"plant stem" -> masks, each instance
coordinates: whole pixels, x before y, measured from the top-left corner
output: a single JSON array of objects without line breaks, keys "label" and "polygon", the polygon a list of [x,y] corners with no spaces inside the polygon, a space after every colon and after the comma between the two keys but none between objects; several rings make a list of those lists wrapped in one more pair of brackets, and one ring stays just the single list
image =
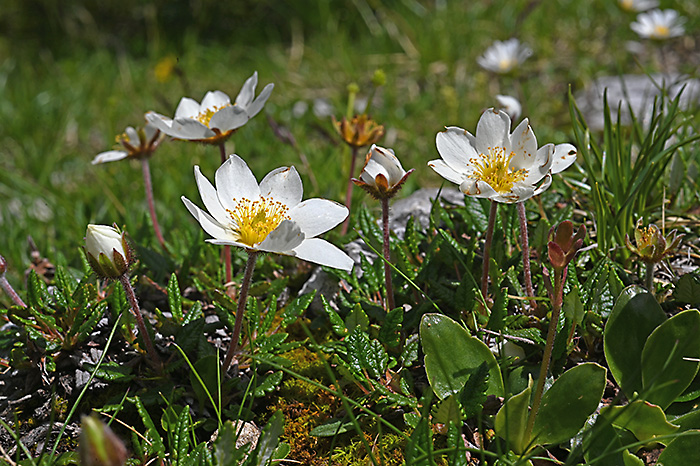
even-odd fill
[{"label": "plant stem", "polygon": [[[487,228],[483,256],[483,262],[481,286],[481,291],[485,300],[488,292],[490,252],[497,212],[497,204],[495,201],[491,201],[491,206],[489,214],[488,226]],[[483,313],[486,313],[485,308]]]},{"label": "plant stem", "polygon": [[381,198],[382,210],[383,238],[383,248],[385,280],[387,304],[387,312],[394,310],[395,306],[394,294],[391,275],[390,256],[390,246],[389,241],[390,237],[389,224],[389,198]]},{"label": "plant stem", "polygon": [[248,258],[245,269],[243,281],[238,296],[238,302],[233,333],[229,345],[222,368],[224,373],[228,370],[235,354],[237,353],[239,345],[239,341],[246,304],[248,292],[251,283],[257,255],[259,251],[247,250],[248,254]]},{"label": "plant stem", "polygon": [[125,292],[132,311],[136,319],[140,334],[141,334],[152,362],[154,366],[161,367],[162,365],[159,357],[155,350],[145,325],[144,319],[141,313],[137,298],[129,280],[129,275],[126,273],[119,277],[119,279]]},{"label": "plant stem", "polygon": [[[352,190],[354,185],[352,181],[353,175],[354,174],[358,149],[357,147],[353,146],[351,156],[351,161],[346,192],[345,201],[345,205],[350,213],[350,211],[352,200]],[[349,225],[350,215],[348,212],[348,216],[344,221],[341,232],[341,235],[346,235]]]},{"label": "plant stem", "polygon": [[653,281],[655,265],[653,262],[646,262],[646,263],[645,286],[650,293],[654,295],[654,286]]},{"label": "plant stem", "polygon": [[27,307],[21,298],[16,292],[9,282],[6,278],[4,271],[0,275],[0,286],[16,305],[25,308]]},{"label": "plant stem", "polygon": [[537,308],[537,303],[534,297],[534,291],[532,283],[530,263],[530,254],[526,213],[524,202],[520,202],[516,204],[520,223],[520,235],[523,258],[523,273],[527,296],[530,298],[530,313],[534,313]]},{"label": "plant stem", "polygon": [[151,177],[148,157],[141,159],[146,198],[155,234],[161,246],[164,250],[166,249],[165,242],[157,219],[154,201]]},{"label": "plant stem", "polygon": [[[231,283],[232,279],[231,251],[231,245],[224,245],[223,252],[222,251],[225,268],[225,283],[227,284]],[[227,159],[225,145],[222,141],[219,145],[221,161],[222,164],[226,162]]]},{"label": "plant stem", "polygon": [[551,359],[563,298],[563,287],[566,275],[566,268],[562,270],[555,270],[554,279],[552,309],[551,319],[549,325],[546,344],[540,369],[536,390],[528,420],[525,439],[530,442],[535,419],[541,403],[545,382]]}]

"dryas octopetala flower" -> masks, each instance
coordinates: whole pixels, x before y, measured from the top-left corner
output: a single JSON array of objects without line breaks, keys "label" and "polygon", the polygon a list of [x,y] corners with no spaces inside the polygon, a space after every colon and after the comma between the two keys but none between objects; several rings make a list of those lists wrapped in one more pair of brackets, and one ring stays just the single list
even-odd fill
[{"label": "dryas octopetala flower", "polygon": [[116,228],[110,226],[89,224],[87,228],[85,239],[85,250],[87,258],[92,268],[97,275],[106,278],[117,278],[122,276],[127,272],[132,260],[131,251],[124,237],[124,234],[119,232]]},{"label": "dryas octopetala flower", "polygon": [[634,234],[636,246],[631,243],[629,235],[625,234],[625,240],[627,248],[646,263],[654,264],[659,262],[672,253],[680,244],[683,234],[678,235],[676,230],[672,230],[665,238],[661,231],[655,224],[651,224],[646,227],[643,226],[643,220],[640,218],[637,223]]},{"label": "dryas octopetala flower", "polygon": [[127,158],[134,159],[142,159],[149,158],[154,152],[163,140],[165,136],[161,131],[148,122],[143,128],[139,127],[135,128],[130,126],[126,128],[125,132],[116,137],[116,142],[122,145],[123,150],[112,150],[100,153],[91,161],[92,165],[108,162],[120,160]]},{"label": "dryas octopetala flower", "polygon": [[631,23],[630,28],[642,38],[658,40],[663,40],[683,35],[685,32],[683,24],[684,18],[680,17],[677,11],[671,9],[663,10],[656,9],[648,12],[639,14],[635,22]]},{"label": "dryas octopetala flower", "polygon": [[359,148],[375,143],[384,135],[385,131],[384,127],[373,120],[365,113],[360,115],[355,115],[351,120],[347,120],[344,116],[339,122],[332,116],[334,126],[336,130],[340,135],[344,142],[353,147]]},{"label": "dryas octopetala flower", "polygon": [[233,104],[228,95],[220,91],[211,91],[207,93],[201,103],[187,97],[182,98],[177,108],[173,119],[154,112],[147,112],[146,119],[166,134],[174,138],[212,144],[220,144],[230,137],[236,130],[245,124],[262,110],[274,87],[272,83],[267,85],[255,99],[255,91],[258,80],[257,71],[251,77],[247,79]]},{"label": "dryas octopetala flower", "polygon": [[618,3],[623,10],[633,12],[641,12],[649,10],[653,8],[658,8],[659,4],[658,0],[618,0]]},{"label": "dryas octopetala flower", "polygon": [[338,248],[317,236],[335,227],[348,216],[347,208],[330,200],[314,198],[302,201],[303,189],[300,176],[294,167],[281,167],[267,174],[259,184],[245,162],[234,153],[215,173],[216,189],[195,165],[195,176],[201,198],[208,212],[201,209],[183,196],[184,204],[206,232],[214,238],[206,241],[216,244],[238,246],[254,251],[270,252],[292,256],[322,265],[351,271],[353,260]]},{"label": "dryas octopetala flower", "polygon": [[482,56],[477,58],[477,63],[484,69],[500,74],[507,74],[514,70],[530,56],[532,55],[532,49],[525,45],[520,43],[517,38],[512,38],[506,41],[495,41],[485,52]]},{"label": "dryas octopetala flower", "polygon": [[570,144],[554,145],[550,143],[538,149],[535,135],[526,118],[510,134],[510,117],[505,113],[491,108],[484,112],[477,125],[476,136],[459,127],[447,127],[446,130],[437,134],[436,143],[441,159],[431,161],[427,164],[444,178],[459,185],[463,193],[472,196],[486,198],[503,203],[513,203],[523,201],[544,191],[551,183],[551,174],[562,170],[575,161],[576,151]]},{"label": "dryas octopetala flower", "polygon": [[365,163],[360,175],[360,179],[352,179],[353,183],[360,187],[373,197],[377,199],[387,199],[393,197],[400,189],[407,178],[414,170],[405,171],[393,150],[377,146],[373,144],[367,154],[365,159]]},{"label": "dryas octopetala flower", "polygon": [[508,114],[513,122],[518,119],[522,112],[522,106],[517,98],[511,96],[498,94],[500,95],[496,95],[496,99],[501,110]]}]

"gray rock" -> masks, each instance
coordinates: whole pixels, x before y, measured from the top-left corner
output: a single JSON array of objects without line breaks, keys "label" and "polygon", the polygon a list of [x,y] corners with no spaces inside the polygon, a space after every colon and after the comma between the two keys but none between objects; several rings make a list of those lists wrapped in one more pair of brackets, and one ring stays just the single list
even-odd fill
[{"label": "gray rock", "polygon": [[[438,188],[424,188],[416,191],[409,196],[393,203],[390,209],[390,216],[389,220],[391,230],[395,233],[398,238],[403,239],[406,223],[411,215],[418,222],[424,231],[429,225],[429,222],[431,209],[438,192]],[[448,187],[442,189],[440,193],[440,198],[444,201],[454,204],[463,204],[465,195],[455,188]]]}]

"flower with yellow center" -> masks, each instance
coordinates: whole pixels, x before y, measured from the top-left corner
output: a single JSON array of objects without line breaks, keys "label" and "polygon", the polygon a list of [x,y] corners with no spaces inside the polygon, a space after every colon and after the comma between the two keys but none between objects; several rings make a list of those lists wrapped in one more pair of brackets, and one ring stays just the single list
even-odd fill
[{"label": "flower with yellow center", "polygon": [[632,12],[640,12],[648,10],[654,8],[658,8],[659,4],[658,0],[618,0],[620,7],[624,10]]},{"label": "flower with yellow center", "polygon": [[572,164],[576,157],[576,149],[569,144],[558,145],[548,144],[538,149],[535,135],[526,118],[510,134],[510,118],[505,112],[492,109],[485,111],[477,125],[476,136],[459,127],[447,127],[445,131],[438,133],[436,143],[441,159],[431,161],[427,164],[444,178],[459,185],[462,192],[470,196],[486,198],[503,203],[521,202],[544,191],[551,183],[551,175],[558,172]]},{"label": "flower with yellow center", "polygon": [[148,159],[155,151],[164,138],[164,136],[154,125],[147,124],[142,128],[127,127],[124,133],[116,137],[116,142],[122,146],[124,150],[112,150],[100,153],[91,161],[92,165],[125,159]]},{"label": "flower with yellow center", "polygon": [[656,9],[648,12],[639,14],[635,22],[631,23],[630,28],[642,38],[657,40],[663,40],[675,37],[682,36],[685,32],[683,24],[685,19],[680,17],[677,11],[671,9],[663,10]]},{"label": "flower with yellow center", "polygon": [[477,63],[483,68],[489,71],[500,74],[507,74],[514,70],[528,58],[532,54],[532,50],[525,45],[520,43],[517,38],[512,38],[506,41],[495,41],[485,52],[482,56],[477,58]]},{"label": "flower with yellow center", "polygon": [[355,115],[351,120],[347,120],[344,116],[339,122],[333,116],[333,123],[336,130],[340,135],[344,142],[353,147],[359,148],[367,145],[376,143],[385,133],[384,126],[380,125],[365,114]]},{"label": "flower with yellow center", "polygon": [[267,85],[255,99],[255,91],[258,80],[256,71],[244,84],[233,104],[228,95],[220,91],[211,91],[207,93],[201,103],[187,97],[182,98],[177,108],[173,119],[151,111],[146,114],[146,119],[164,133],[174,138],[219,145],[227,139],[239,128],[245,124],[262,110],[274,87],[272,83]]},{"label": "flower with yellow center", "polygon": [[294,167],[282,167],[272,171],[258,184],[247,164],[238,156],[234,154],[216,171],[215,178],[216,189],[201,172],[199,167],[195,166],[195,177],[202,201],[207,211],[201,209],[183,195],[182,200],[189,211],[212,238],[206,241],[216,244],[242,247],[249,251],[261,251],[293,256],[310,262],[350,271],[354,261],[338,248],[317,236],[335,227],[347,217],[348,211],[344,206],[329,200],[315,198],[302,201],[303,189],[300,176]]}]

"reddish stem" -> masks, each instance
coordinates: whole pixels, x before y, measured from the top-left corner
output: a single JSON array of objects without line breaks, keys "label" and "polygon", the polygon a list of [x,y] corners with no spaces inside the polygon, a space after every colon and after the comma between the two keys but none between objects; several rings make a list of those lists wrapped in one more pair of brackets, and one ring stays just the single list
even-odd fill
[{"label": "reddish stem", "polygon": [[126,273],[119,277],[119,279],[125,292],[133,313],[136,319],[140,334],[141,334],[152,362],[155,366],[159,367],[162,365],[159,357],[155,350],[144,322],[136,296],[129,280],[129,275]]},{"label": "reddish stem", "polygon": [[[225,268],[225,283],[227,284],[232,281],[232,274],[231,253],[231,249],[230,245],[225,245],[223,249],[223,257]],[[219,145],[221,161],[222,164],[226,162],[227,159],[225,145],[222,141]]]},{"label": "reddish stem", "polygon": [[145,192],[148,206],[155,234],[161,246],[164,250],[166,249],[165,242],[157,219],[154,201],[151,177],[148,158],[144,158],[141,160],[142,164],[142,170],[144,181]]},{"label": "reddish stem", "polygon": [[341,232],[342,236],[346,234],[349,226],[350,215],[350,211],[352,200],[352,192],[354,184],[352,180],[355,171],[356,161],[358,149],[356,146],[352,146],[351,162],[346,193],[345,201],[345,205],[348,210],[348,216],[345,220],[342,226]]},{"label": "reddish stem", "polygon": [[240,289],[233,333],[229,345],[222,368],[224,373],[229,369],[234,356],[238,352],[239,341],[246,304],[248,292],[251,283],[257,255],[259,251],[248,250],[248,258],[245,269],[243,281]]},{"label": "reddish stem", "polygon": [[385,275],[386,296],[387,300],[387,313],[395,308],[395,304],[391,273],[390,256],[390,245],[389,241],[390,237],[389,224],[389,198],[381,198],[382,210],[383,238],[384,271]]},{"label": "reddish stem", "polygon": [[524,202],[518,202],[517,207],[520,225],[520,236],[522,248],[523,260],[523,273],[527,296],[530,298],[531,313],[537,310],[537,303],[534,297],[534,291],[532,283],[530,261],[530,253],[528,235],[528,229]]}]

